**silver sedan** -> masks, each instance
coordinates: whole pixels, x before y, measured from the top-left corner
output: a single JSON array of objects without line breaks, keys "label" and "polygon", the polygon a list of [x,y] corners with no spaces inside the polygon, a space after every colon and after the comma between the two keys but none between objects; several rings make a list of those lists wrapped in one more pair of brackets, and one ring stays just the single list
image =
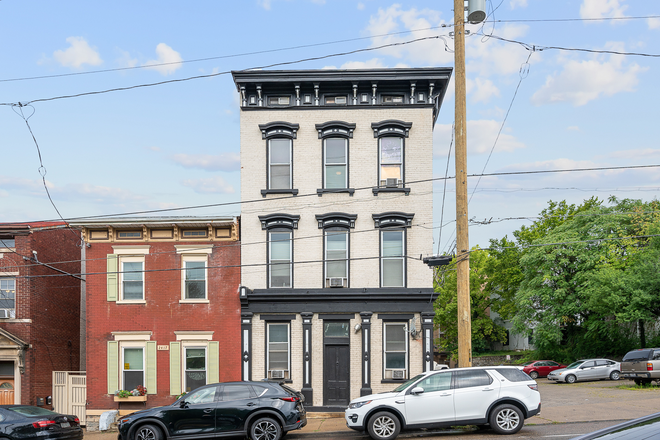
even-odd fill
[{"label": "silver sedan", "polygon": [[620,363],[607,359],[587,359],[574,362],[565,368],[552,371],[547,377],[550,380],[560,382],[573,383],[577,381],[606,379],[617,380],[620,378]]}]

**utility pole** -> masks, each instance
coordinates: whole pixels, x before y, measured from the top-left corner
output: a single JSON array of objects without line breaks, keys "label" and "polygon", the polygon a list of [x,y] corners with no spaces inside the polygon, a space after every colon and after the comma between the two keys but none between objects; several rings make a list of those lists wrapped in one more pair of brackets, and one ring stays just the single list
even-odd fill
[{"label": "utility pole", "polygon": [[455,75],[455,134],[456,206],[456,251],[457,269],[458,367],[468,367],[472,365],[471,350],[471,322],[470,299],[469,266],[468,204],[467,189],[467,138],[466,115],[466,84],[465,61],[465,0],[454,0],[454,35]]}]

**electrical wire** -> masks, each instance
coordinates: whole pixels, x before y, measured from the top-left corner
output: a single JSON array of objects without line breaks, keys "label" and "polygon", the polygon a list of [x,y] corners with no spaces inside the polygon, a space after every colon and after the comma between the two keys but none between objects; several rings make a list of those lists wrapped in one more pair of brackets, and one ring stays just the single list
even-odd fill
[{"label": "electrical wire", "polygon": [[[452,135],[451,139],[447,158],[447,162],[444,181],[443,190],[441,214],[441,219],[440,223],[442,224],[444,217],[445,198],[447,190],[447,181],[451,152],[454,140],[454,134],[455,124],[452,124],[452,129],[451,131]],[[437,252],[440,253],[440,248],[442,233],[442,228],[440,228],[438,242],[438,248]]]}]

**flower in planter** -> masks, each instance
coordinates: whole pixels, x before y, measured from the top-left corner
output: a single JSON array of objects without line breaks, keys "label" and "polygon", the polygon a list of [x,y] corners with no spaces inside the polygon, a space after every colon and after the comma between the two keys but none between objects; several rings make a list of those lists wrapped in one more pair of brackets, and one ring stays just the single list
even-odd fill
[{"label": "flower in planter", "polygon": [[125,398],[135,396],[145,396],[147,393],[147,388],[141,385],[138,385],[136,388],[130,391],[126,390],[117,390],[114,395],[121,398]]}]

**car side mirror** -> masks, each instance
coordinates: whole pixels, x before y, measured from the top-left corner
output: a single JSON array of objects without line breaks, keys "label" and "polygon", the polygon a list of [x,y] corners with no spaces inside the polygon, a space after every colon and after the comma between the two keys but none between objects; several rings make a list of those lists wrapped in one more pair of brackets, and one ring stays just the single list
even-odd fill
[{"label": "car side mirror", "polygon": [[179,404],[180,408],[184,408],[188,406],[188,402],[184,399],[182,400],[181,400]]},{"label": "car side mirror", "polygon": [[416,395],[424,393],[425,390],[421,387],[416,387],[411,390],[411,394]]}]

